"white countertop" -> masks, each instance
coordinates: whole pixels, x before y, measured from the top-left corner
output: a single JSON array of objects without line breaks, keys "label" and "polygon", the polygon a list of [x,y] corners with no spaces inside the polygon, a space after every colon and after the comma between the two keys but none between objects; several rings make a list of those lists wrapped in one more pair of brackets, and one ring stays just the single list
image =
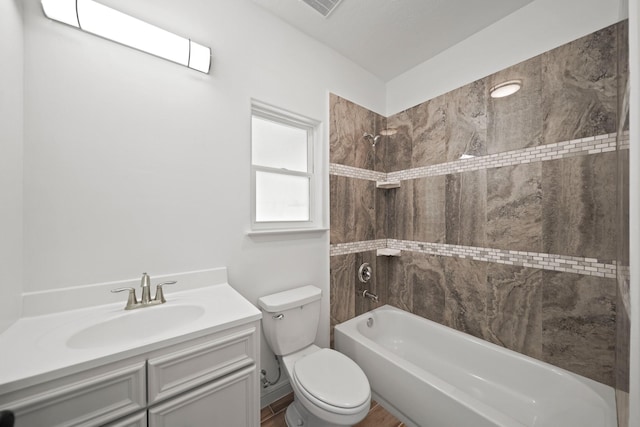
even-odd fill
[{"label": "white countertop", "polygon": [[[122,302],[38,316],[22,318],[0,335],[0,395],[28,386],[143,353],[236,326],[252,322],[261,319],[261,312],[226,283],[197,289],[178,292],[166,292],[166,304],[125,311],[126,294],[122,294]],[[93,325],[113,319],[118,320],[125,316],[148,310],[158,310],[186,305],[196,305],[203,308],[201,315],[194,320],[173,326],[158,328],[154,322],[142,322],[134,326],[150,333],[142,333],[134,340],[127,340],[106,346],[95,345],[89,348],[69,348],[67,341],[76,334]]]}]

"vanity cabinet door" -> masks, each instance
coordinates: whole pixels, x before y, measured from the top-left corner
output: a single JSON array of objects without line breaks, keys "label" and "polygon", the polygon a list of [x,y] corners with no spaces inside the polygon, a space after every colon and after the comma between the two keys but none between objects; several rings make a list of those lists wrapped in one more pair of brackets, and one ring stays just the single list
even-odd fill
[{"label": "vanity cabinet door", "polygon": [[258,403],[257,374],[257,367],[253,365],[162,403],[151,407],[149,411],[149,427],[211,427],[215,426],[234,427],[259,427]]}]

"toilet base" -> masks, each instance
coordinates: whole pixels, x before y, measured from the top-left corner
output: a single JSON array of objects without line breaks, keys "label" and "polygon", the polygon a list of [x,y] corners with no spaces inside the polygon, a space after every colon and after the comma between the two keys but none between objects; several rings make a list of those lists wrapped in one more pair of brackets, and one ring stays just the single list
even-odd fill
[{"label": "toilet base", "polygon": [[319,418],[307,410],[298,400],[294,394],[294,402],[288,406],[285,415],[285,420],[288,427],[345,427],[345,424],[333,424]]}]

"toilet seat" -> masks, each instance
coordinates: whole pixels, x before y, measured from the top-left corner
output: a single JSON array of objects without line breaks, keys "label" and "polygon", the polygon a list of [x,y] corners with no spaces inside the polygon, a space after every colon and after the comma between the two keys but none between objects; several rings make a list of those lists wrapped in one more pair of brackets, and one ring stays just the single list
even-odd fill
[{"label": "toilet seat", "polygon": [[316,406],[332,413],[348,415],[360,412],[364,407],[368,408],[370,401],[370,385],[365,375],[357,364],[343,354],[330,349],[321,349],[296,361],[293,368],[293,378],[303,396]]}]

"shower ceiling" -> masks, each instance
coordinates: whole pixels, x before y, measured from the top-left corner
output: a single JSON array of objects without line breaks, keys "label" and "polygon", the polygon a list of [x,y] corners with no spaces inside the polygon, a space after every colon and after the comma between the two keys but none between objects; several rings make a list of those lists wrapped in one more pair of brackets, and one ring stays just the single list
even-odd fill
[{"label": "shower ceiling", "polygon": [[301,0],[252,0],[296,28],[330,47],[385,81],[389,80],[434,56],[533,1],[527,0],[342,0],[332,13],[326,18]]}]

